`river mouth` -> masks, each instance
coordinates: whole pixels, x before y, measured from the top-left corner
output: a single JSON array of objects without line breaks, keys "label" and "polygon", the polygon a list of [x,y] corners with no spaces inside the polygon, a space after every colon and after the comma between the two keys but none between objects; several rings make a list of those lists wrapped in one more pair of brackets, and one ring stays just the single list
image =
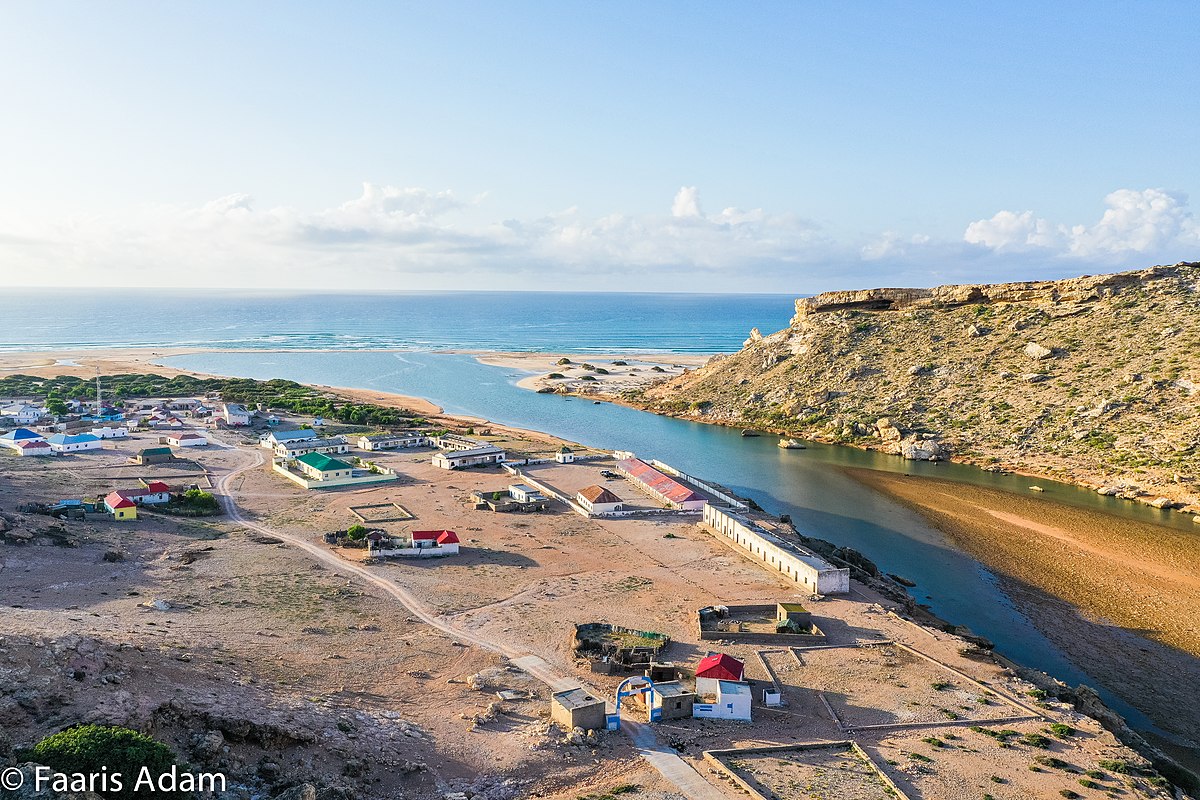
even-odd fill
[{"label": "river mouth", "polygon": [[[801,533],[859,550],[885,570],[916,582],[910,593],[937,615],[993,640],[1000,652],[1020,663],[1046,672],[1070,684],[1088,684],[1136,729],[1175,732],[1149,697],[1122,684],[1119,669],[1102,675],[1090,653],[1071,646],[1072,637],[1063,633],[1068,615],[1046,618],[1046,603],[1033,602],[1006,581],[1013,580],[958,542],[917,508],[855,480],[845,469],[873,470],[900,477],[907,474],[964,487],[1027,494],[1029,478],[991,473],[963,465],[904,461],[896,456],[811,442],[806,450],[779,449],[773,437],[744,437],[736,430],[657,415],[617,405],[573,402],[557,395],[540,395],[518,388],[512,371],[481,364],[471,355],[412,352],[229,353],[207,352],[162,359],[165,365],[194,372],[260,379],[283,378],[305,383],[358,388],[427,398],[450,412],[543,432],[595,447],[629,450],[660,459],[752,498],[770,512],[789,514]],[[1084,511],[1161,527],[1196,538],[1194,526],[1180,515],[1101,496],[1081,488],[1039,481],[1047,490],[1038,497],[1069,514]],[[1160,644],[1132,629],[1120,650]],[[1194,716],[1195,700],[1189,697],[1170,714]]]}]

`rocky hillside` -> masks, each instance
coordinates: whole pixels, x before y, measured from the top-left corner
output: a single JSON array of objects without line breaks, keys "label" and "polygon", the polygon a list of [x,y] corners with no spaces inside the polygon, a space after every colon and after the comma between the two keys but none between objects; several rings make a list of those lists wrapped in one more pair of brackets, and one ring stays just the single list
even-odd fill
[{"label": "rocky hillside", "polygon": [[1057,281],[832,292],[798,300],[790,327],[764,337],[755,329],[739,353],[714,357],[709,363],[630,397],[638,405],[692,419],[875,448],[910,458],[958,460],[1092,485],[1101,491],[1200,513],[1200,263],[1185,263],[1130,272]]}]

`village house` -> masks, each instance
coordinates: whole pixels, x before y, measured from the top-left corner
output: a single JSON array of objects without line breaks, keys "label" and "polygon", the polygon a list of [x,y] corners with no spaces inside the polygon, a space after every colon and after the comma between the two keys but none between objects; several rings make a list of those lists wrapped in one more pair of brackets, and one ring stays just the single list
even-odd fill
[{"label": "village house", "polygon": [[227,425],[232,427],[249,426],[252,414],[244,405],[235,403],[223,403],[221,415]]},{"label": "village house", "polygon": [[90,433],[95,436],[101,439],[112,439],[127,438],[129,431],[127,425],[104,425],[91,428]]},{"label": "village house", "polygon": [[321,453],[306,453],[296,458],[295,462],[301,473],[312,480],[321,481],[327,481],[335,479],[348,478],[353,477],[353,469],[350,464]]},{"label": "village house", "polygon": [[112,492],[105,497],[103,502],[105,510],[111,514],[115,520],[137,520],[137,511],[136,504],[132,501],[123,497],[117,492]]},{"label": "village house", "polygon": [[168,462],[174,460],[175,456],[169,446],[160,447],[144,448],[135,455],[130,457],[130,462],[140,465],[145,465]]},{"label": "village house", "polygon": [[414,531],[405,538],[369,535],[368,540],[371,555],[382,557],[406,557],[431,558],[454,555],[460,553],[460,539],[455,531],[444,530]]},{"label": "village house", "polygon": [[0,409],[0,421],[5,424],[28,425],[38,422],[45,414],[44,410],[33,405],[22,403],[16,403]]},{"label": "village house", "polygon": [[308,453],[331,454],[344,454],[349,452],[351,448],[348,442],[341,436],[326,438],[316,438],[281,442],[274,447],[275,456],[293,459]]},{"label": "village house", "polygon": [[576,502],[590,514],[597,514],[621,511],[624,509],[624,501],[618,496],[606,488],[596,485],[591,485],[579,491],[575,498]]},{"label": "village house", "polygon": [[267,449],[275,450],[280,444],[312,440],[318,438],[318,433],[312,429],[300,429],[296,430],[288,430],[272,431],[260,439],[261,446]]},{"label": "village house", "polygon": [[58,433],[50,437],[46,440],[49,446],[57,453],[66,453],[100,449],[104,443],[100,438],[89,433],[73,435]]},{"label": "village house", "polygon": [[692,718],[697,694],[678,681],[654,682],[652,693],[648,693],[650,716],[660,721],[675,719]]},{"label": "village house", "polygon": [[168,485],[160,481],[148,481],[142,480],[140,487],[132,489],[120,489],[110,493],[108,497],[116,496],[128,500],[136,505],[153,505],[164,504],[170,501],[171,491]]},{"label": "village house", "polygon": [[752,718],[752,696],[749,684],[743,682],[720,680],[712,691],[707,693],[698,691],[696,701],[693,705],[693,717],[700,718],[723,719],[749,722]]},{"label": "village house", "polygon": [[575,462],[575,457],[574,453],[568,446],[562,446],[559,450],[555,452],[554,457],[556,463],[565,464]]},{"label": "village house", "polygon": [[508,487],[508,493],[517,503],[534,503],[546,501],[547,498],[538,490],[523,483],[513,484]]},{"label": "village house", "polygon": [[505,459],[505,450],[491,445],[485,445],[477,448],[436,453],[432,459],[432,465],[444,469],[451,470],[474,466],[497,464],[502,463]]},{"label": "village house", "polygon": [[411,431],[359,436],[357,442],[358,449],[369,451],[407,448],[427,446],[431,443],[429,437],[419,432]]},{"label": "village house", "polygon": [[14,450],[18,450],[21,443],[38,441],[45,442],[45,437],[34,431],[21,427],[0,436],[0,446],[4,446]]},{"label": "village house", "polygon": [[168,445],[179,447],[186,447],[207,446],[209,442],[206,436],[193,432],[180,432],[169,434],[162,439]]},{"label": "village house", "polygon": [[718,681],[742,681],[744,676],[744,662],[726,654],[716,653],[709,653],[698,664],[695,675],[696,679],[696,690],[698,694],[708,694],[716,691]]},{"label": "village house", "polygon": [[630,458],[621,460],[616,463],[616,469],[623,475],[637,488],[670,508],[686,511],[700,511],[707,505],[707,499],[684,484],[667,475],[640,459]]},{"label": "village house", "polygon": [[54,455],[55,452],[47,441],[42,439],[35,440],[27,440],[16,443],[15,447],[13,448],[18,456],[45,456]]}]

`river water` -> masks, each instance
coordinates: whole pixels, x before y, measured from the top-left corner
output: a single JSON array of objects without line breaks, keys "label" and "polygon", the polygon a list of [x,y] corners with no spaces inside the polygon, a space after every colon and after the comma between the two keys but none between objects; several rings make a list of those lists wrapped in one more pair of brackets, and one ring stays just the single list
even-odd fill
[{"label": "river water", "polygon": [[[917,582],[911,592],[935,613],[994,641],[999,651],[1025,665],[1043,670],[1071,684],[1085,683],[1093,687],[1136,728],[1153,729],[1150,719],[1050,642],[1005,595],[995,575],[976,560],[952,547],[941,534],[916,514],[845,476],[837,467],[859,467],[951,479],[1024,493],[1032,481],[1027,477],[994,474],[963,465],[904,461],[896,457],[850,448],[810,443],[807,450],[783,450],[774,436],[742,437],[740,431],[670,418],[607,403],[529,392],[514,385],[525,373],[481,364],[469,355],[422,352],[243,352],[239,353],[202,353],[163,359],[164,364],[196,372],[260,379],[283,378],[300,382],[378,390],[427,398],[451,413],[481,417],[499,423],[541,431],[594,447],[630,450],[723,484],[754,500],[771,513],[788,514],[801,532],[864,552],[884,570]],[[1075,487],[1038,480],[1058,502],[1190,530],[1181,515],[1140,506]]]}]

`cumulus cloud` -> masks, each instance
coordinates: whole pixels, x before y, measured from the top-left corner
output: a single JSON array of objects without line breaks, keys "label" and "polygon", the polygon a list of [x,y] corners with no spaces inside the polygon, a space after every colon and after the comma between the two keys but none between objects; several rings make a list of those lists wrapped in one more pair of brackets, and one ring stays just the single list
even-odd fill
[{"label": "cumulus cloud", "polygon": [[1188,199],[1185,194],[1152,188],[1142,190],[1120,189],[1105,196],[1106,209],[1099,220],[1091,225],[1055,223],[1036,216],[1032,211],[1000,211],[990,218],[969,223],[964,234],[964,241],[1001,253],[1024,253],[1035,252],[1102,263],[1113,263],[1133,257],[1142,256],[1169,261],[1196,256],[1195,250],[1200,244],[1200,228],[1188,208]]},{"label": "cumulus cloud", "polygon": [[701,217],[698,187],[692,187],[681,187],[676,194],[672,207],[672,216],[678,218]]}]

